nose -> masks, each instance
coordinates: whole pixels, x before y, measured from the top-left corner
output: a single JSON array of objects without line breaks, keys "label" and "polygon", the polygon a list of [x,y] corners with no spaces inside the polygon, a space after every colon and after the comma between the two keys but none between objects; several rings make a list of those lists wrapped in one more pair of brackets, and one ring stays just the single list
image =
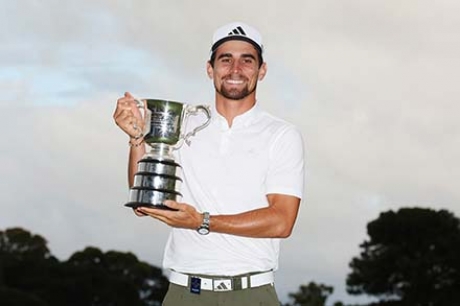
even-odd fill
[{"label": "nose", "polygon": [[233,61],[231,68],[231,70],[233,73],[237,73],[241,71],[241,67],[239,61],[235,61],[237,60]]}]

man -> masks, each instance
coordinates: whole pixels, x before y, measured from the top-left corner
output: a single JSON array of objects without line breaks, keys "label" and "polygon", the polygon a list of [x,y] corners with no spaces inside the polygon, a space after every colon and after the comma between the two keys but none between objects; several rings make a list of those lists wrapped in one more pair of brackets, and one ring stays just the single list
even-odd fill
[{"label": "man", "polygon": [[[163,305],[167,306],[186,305],[280,305],[274,287],[273,271],[278,269],[279,239],[289,237],[296,219],[302,195],[304,172],[302,138],[294,126],[263,111],[256,102],[256,87],[267,73],[267,66],[263,59],[262,39],[258,31],[243,23],[237,22],[222,27],[215,32],[207,72],[215,87],[215,101],[210,125],[193,137],[190,146],[184,145],[178,152],[178,161],[183,167],[182,203],[166,201],[165,205],[178,211],[173,211],[142,207],[135,209],[137,216],[147,215],[168,224],[172,229],[165,249],[163,267],[171,271],[170,286]],[[132,187],[137,162],[146,151],[139,129],[143,125],[141,116],[131,95],[127,93],[118,100],[114,118],[119,127],[130,136],[129,183]]]}]

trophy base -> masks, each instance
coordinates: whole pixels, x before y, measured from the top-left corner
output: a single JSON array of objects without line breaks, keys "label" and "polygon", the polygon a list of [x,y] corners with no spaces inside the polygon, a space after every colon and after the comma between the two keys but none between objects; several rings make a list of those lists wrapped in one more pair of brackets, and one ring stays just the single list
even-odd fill
[{"label": "trophy base", "polygon": [[175,211],[179,211],[176,209],[174,209],[162,204],[156,204],[156,205],[149,203],[133,202],[128,203],[124,204],[124,206],[129,207],[134,209],[140,207],[154,208],[157,209]]},{"label": "trophy base", "polygon": [[148,207],[166,210],[174,210],[163,204],[166,200],[170,200],[180,202],[182,194],[176,191],[167,190],[161,189],[145,189],[141,187],[134,187],[130,189],[130,191],[128,203],[124,205],[132,208],[141,207]]}]

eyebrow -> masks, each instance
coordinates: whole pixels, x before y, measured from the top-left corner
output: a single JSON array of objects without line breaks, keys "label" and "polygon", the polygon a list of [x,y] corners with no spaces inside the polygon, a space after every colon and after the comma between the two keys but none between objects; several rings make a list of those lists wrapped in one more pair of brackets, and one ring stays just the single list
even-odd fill
[{"label": "eyebrow", "polygon": [[[228,58],[232,58],[234,56],[230,53],[224,53],[220,54],[217,58],[218,59],[224,58],[224,57]],[[249,53],[246,53],[241,55],[242,58],[250,58],[256,60],[256,57],[253,55]]]}]

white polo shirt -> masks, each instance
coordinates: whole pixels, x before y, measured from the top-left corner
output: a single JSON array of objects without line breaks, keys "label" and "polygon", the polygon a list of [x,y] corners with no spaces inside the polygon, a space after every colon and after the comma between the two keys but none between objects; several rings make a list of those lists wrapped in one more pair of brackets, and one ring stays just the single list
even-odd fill
[{"label": "white polo shirt", "polygon": [[[294,126],[261,110],[257,104],[251,110],[235,118],[230,129],[226,120],[213,109],[210,125],[192,137],[190,146],[184,145],[178,152],[178,161],[183,168],[182,202],[195,206],[199,212],[209,211],[211,215],[234,214],[268,206],[266,195],[274,193],[292,195],[302,199],[304,178],[303,145],[301,135]],[[212,232],[207,235],[200,235],[194,230],[172,228],[165,250],[163,267],[180,272],[213,275],[236,275],[250,272],[276,270],[278,266],[279,239],[265,238],[250,238]],[[187,131],[203,122],[203,118],[191,116],[187,125]]]}]

